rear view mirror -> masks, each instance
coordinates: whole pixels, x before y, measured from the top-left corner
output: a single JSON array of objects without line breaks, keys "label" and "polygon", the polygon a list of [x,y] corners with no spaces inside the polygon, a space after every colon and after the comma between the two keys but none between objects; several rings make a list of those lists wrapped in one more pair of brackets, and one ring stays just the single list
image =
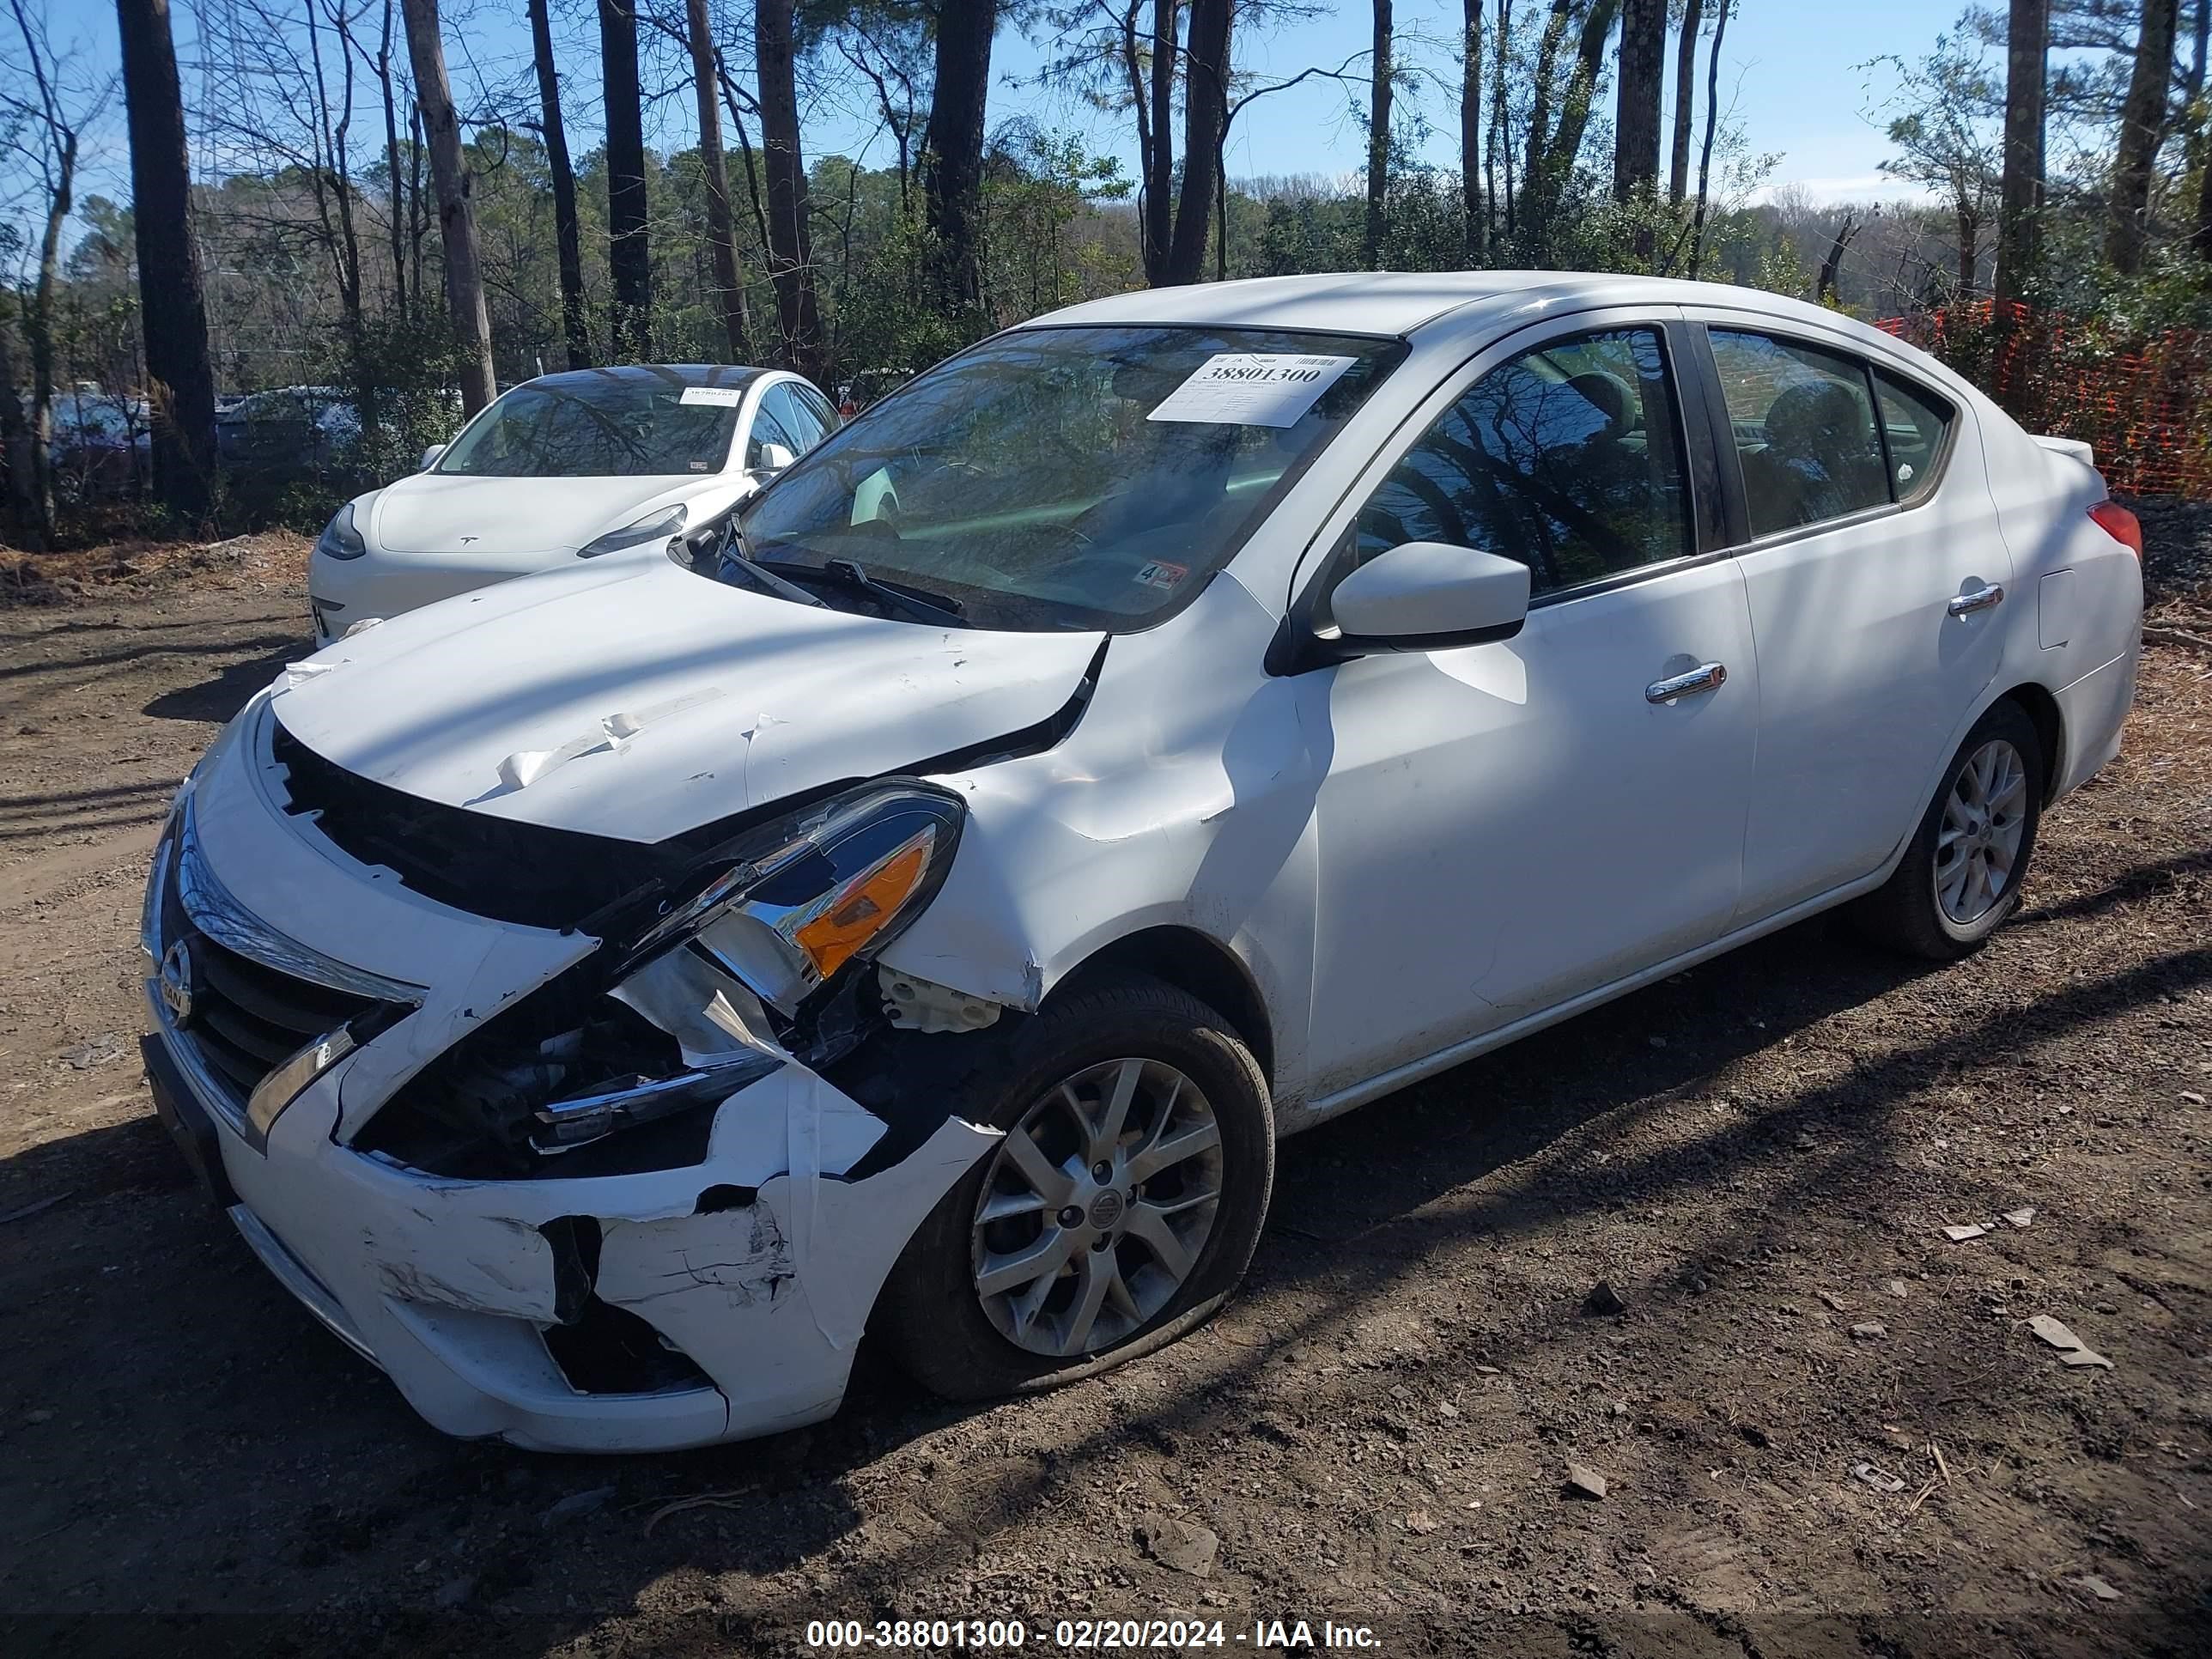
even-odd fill
[{"label": "rear view mirror", "polygon": [[1388,549],[1345,576],[1330,596],[1329,605],[1347,652],[1433,650],[1510,639],[1522,629],[1528,610],[1531,579],[1528,566],[1495,555],[1440,543],[1414,541]]},{"label": "rear view mirror", "polygon": [[792,450],[783,445],[773,442],[763,442],[759,445],[754,471],[767,473],[780,471],[792,465],[795,458]]},{"label": "rear view mirror", "polygon": [[427,472],[432,468],[445,452],[447,446],[442,443],[428,446],[423,452],[421,461],[420,471]]}]

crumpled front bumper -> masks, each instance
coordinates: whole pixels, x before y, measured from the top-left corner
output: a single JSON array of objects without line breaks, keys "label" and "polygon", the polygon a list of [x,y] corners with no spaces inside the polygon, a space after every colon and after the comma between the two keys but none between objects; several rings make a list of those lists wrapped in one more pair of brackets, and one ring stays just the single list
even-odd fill
[{"label": "crumpled front bumper", "polygon": [[[997,1136],[950,1115],[917,1150],[858,1181],[842,1178],[885,1133],[885,1124],[803,1066],[790,1061],[715,1106],[707,1158],[693,1167],[620,1175],[501,1182],[440,1178],[346,1144],[396,1087],[483,1015],[542,983],[593,947],[592,940],[487,921],[428,901],[354,862],[275,805],[262,702],[187,788],[202,884],[306,953],[420,988],[415,1010],[325,1072],[264,1125],[250,1122],[163,995],[159,969],[149,978],[149,1068],[164,1116],[258,1255],[321,1322],[386,1371],[418,1412],[439,1429],[544,1449],[622,1451],[681,1448],[770,1432],[828,1417],[841,1403],[854,1347],[884,1279],[917,1224]],[[641,1319],[704,1376],[701,1384],[615,1394],[576,1386],[545,1341],[587,1297]],[[161,957],[160,857],[149,948]]]}]

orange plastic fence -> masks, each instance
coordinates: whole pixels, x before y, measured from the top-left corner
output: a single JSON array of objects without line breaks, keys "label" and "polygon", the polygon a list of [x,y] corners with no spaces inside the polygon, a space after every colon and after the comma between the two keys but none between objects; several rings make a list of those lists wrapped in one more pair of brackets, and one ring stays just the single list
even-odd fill
[{"label": "orange plastic fence", "polygon": [[2094,446],[2098,465],[2115,492],[2212,501],[2212,332],[2183,328],[2142,338],[2124,339],[2059,315],[2014,306],[2000,327],[1990,301],[1979,301],[1881,321],[1876,325],[1928,351],[1970,378],[2012,410],[2028,430],[2083,440]]}]

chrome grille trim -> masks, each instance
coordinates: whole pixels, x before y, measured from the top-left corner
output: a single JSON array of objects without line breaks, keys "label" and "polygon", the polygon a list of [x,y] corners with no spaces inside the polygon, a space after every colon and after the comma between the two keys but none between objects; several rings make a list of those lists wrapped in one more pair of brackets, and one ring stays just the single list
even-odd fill
[{"label": "chrome grille trim", "polygon": [[[381,1027],[421,1006],[423,988],[341,963],[281,933],[251,913],[229,893],[201,856],[189,793],[173,815],[171,830],[158,846],[149,885],[142,938],[152,969],[143,986],[155,1030],[200,1103],[256,1151],[265,1151],[269,1128],[298,1094]],[[179,1019],[162,992],[163,953],[182,939],[197,941],[209,981],[207,1010]]]},{"label": "chrome grille trim", "polygon": [[425,987],[387,977],[339,962],[283,934],[249,911],[229,893],[206,863],[199,850],[193,806],[188,797],[177,820],[175,863],[179,901],[196,928],[234,954],[295,978],[379,1001],[414,1005],[421,1002]]}]

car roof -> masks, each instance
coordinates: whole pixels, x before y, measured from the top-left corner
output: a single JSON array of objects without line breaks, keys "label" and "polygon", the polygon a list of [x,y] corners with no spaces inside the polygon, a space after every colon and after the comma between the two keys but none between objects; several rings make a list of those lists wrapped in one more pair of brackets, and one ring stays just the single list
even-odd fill
[{"label": "car roof", "polygon": [[537,376],[526,384],[553,388],[582,386],[611,380],[634,381],[659,380],[689,386],[743,386],[775,371],[757,365],[663,364],[618,365],[555,372]]},{"label": "car roof", "polygon": [[1856,332],[1866,328],[1840,313],[1768,292],[1728,284],[1605,273],[1534,270],[1483,270],[1430,273],[1374,271],[1260,278],[1133,291],[1090,301],[1036,318],[1030,325],[1135,325],[1234,326],[1410,337],[1427,327],[1526,315],[1531,320],[1546,311],[1618,305],[1718,306]]}]

